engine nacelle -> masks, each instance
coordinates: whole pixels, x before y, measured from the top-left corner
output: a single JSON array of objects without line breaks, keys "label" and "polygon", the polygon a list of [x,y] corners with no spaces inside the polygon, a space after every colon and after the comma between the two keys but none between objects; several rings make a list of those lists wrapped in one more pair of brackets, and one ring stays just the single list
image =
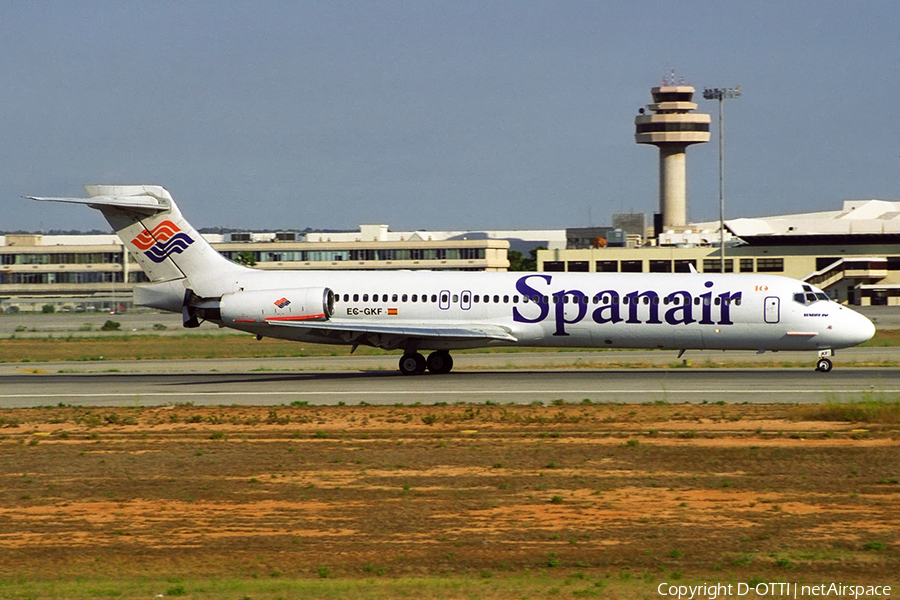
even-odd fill
[{"label": "engine nacelle", "polygon": [[223,295],[220,302],[221,318],[224,323],[262,323],[270,321],[293,321],[326,320],[332,316],[334,311],[334,292],[328,288],[296,288],[294,289],[285,289],[250,291],[241,291],[230,294]]}]

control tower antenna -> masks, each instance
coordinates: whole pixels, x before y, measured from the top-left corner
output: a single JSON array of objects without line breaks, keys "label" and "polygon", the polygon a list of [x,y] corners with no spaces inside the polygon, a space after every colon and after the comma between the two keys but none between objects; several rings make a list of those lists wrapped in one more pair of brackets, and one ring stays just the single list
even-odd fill
[{"label": "control tower antenna", "polygon": [[636,131],[635,139],[638,144],[651,144],[659,147],[659,208],[660,218],[655,221],[657,237],[666,230],[683,230],[686,224],[686,147],[692,144],[709,142],[710,138],[710,114],[696,113],[697,105],[692,100],[695,89],[681,80],[676,80],[673,70],[663,78],[663,85],[651,89],[653,103],[648,105],[649,115],[642,108],[635,120]]}]

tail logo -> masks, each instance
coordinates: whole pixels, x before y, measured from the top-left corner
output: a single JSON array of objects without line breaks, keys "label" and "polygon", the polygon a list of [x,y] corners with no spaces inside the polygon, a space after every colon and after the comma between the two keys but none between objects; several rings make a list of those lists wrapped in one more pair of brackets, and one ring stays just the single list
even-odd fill
[{"label": "tail logo", "polygon": [[146,256],[155,263],[159,263],[172,254],[180,254],[195,241],[192,238],[181,231],[179,227],[167,219],[149,231],[145,229],[130,242],[143,252]]},{"label": "tail logo", "polygon": [[287,299],[283,297],[283,298],[280,299],[275,301],[274,303],[277,307],[282,309],[291,304],[291,302]]}]

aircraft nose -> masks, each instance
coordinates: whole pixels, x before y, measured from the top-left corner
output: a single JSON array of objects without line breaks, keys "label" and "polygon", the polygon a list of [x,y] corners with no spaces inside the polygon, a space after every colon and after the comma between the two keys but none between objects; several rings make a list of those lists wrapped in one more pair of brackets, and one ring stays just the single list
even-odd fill
[{"label": "aircraft nose", "polygon": [[850,346],[861,344],[869,340],[874,336],[876,329],[872,321],[865,316],[850,309],[844,309],[848,311],[845,335]]}]

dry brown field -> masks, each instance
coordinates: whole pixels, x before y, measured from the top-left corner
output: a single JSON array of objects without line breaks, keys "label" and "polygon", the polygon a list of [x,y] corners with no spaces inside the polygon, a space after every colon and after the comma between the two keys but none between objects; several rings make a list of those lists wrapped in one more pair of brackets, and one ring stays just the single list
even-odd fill
[{"label": "dry brown field", "polygon": [[900,566],[900,404],[871,402],[848,406],[564,404],[548,402],[540,406],[458,405],[115,408],[105,409],[70,407],[0,410],[0,598],[139,598],[149,593],[196,598],[418,597],[429,598],[655,597],[658,583],[763,581],[897,583]]}]

